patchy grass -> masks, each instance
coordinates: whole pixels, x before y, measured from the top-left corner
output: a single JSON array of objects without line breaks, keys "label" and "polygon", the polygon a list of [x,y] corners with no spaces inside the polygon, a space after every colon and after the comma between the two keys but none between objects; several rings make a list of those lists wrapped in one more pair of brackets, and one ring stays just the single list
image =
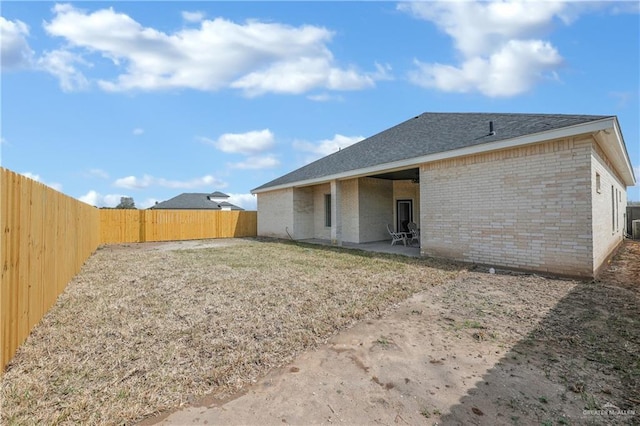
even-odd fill
[{"label": "patchy grass", "polygon": [[378,315],[388,307],[413,293],[443,282],[456,274],[458,268],[448,263],[281,242],[254,241],[229,247],[173,251],[143,249],[139,246],[110,246],[102,248],[90,259],[20,349],[2,377],[0,398],[2,402],[0,421],[4,424],[129,424],[171,408],[179,407],[206,395],[224,397],[236,392],[273,368],[289,362],[298,354],[319,344],[335,333],[364,318]]}]

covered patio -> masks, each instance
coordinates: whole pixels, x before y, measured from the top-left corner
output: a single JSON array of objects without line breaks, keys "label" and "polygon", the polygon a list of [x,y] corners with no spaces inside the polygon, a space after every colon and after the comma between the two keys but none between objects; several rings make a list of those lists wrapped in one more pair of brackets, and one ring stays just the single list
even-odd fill
[{"label": "covered patio", "polygon": [[[294,203],[297,207],[294,211],[294,223],[297,230],[302,230],[301,224],[313,222],[313,229],[307,229],[302,238],[299,231],[296,239],[306,240],[310,239],[327,240],[334,244],[348,247],[350,243],[366,250],[366,244],[371,243],[382,248],[385,243],[379,243],[388,239],[388,244],[391,245],[390,235],[387,230],[387,225],[395,232],[408,232],[407,223],[414,222],[419,228],[420,214],[420,190],[419,169],[414,167],[378,174],[367,175],[351,179],[333,180],[328,183],[308,187],[294,188]],[[313,205],[305,203],[308,191],[313,192]]]}]

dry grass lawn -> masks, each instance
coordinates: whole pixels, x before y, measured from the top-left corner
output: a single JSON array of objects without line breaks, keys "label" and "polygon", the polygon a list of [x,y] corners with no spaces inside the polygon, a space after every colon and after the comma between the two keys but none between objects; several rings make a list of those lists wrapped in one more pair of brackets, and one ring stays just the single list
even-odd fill
[{"label": "dry grass lawn", "polygon": [[88,261],[21,348],[3,376],[1,384],[2,424],[129,424],[168,409],[181,406],[206,395],[222,397],[236,392],[273,368],[289,362],[298,354],[319,344],[335,333],[366,317],[376,316],[393,304],[416,292],[441,283],[455,276],[460,267],[442,262],[287,243],[252,240],[226,247],[191,250],[159,250],[157,245],[108,246],[100,249]]}]

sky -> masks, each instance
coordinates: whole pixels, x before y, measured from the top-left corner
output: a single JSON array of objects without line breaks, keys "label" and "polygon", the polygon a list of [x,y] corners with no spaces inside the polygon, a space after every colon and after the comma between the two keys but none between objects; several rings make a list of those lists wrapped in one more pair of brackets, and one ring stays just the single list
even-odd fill
[{"label": "sky", "polygon": [[[250,190],[299,167],[424,112],[501,112],[617,115],[636,176],[640,180],[639,98],[640,2],[628,2],[379,2],[135,2],[0,2],[1,78],[0,164],[92,205],[113,208],[123,196],[132,197],[138,208],[146,208],[185,192],[226,192],[232,203],[255,210],[257,200]],[[628,189],[629,200],[640,200],[640,185]]]}]

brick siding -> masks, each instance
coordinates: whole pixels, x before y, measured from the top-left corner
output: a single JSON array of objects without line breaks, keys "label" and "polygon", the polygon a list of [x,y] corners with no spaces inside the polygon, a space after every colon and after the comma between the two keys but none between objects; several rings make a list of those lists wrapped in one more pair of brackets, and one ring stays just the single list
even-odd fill
[{"label": "brick siding", "polygon": [[591,139],[565,139],[536,145],[424,164],[421,167],[421,251],[423,255],[453,258],[468,262],[578,276],[590,276],[593,272],[591,210]]}]

